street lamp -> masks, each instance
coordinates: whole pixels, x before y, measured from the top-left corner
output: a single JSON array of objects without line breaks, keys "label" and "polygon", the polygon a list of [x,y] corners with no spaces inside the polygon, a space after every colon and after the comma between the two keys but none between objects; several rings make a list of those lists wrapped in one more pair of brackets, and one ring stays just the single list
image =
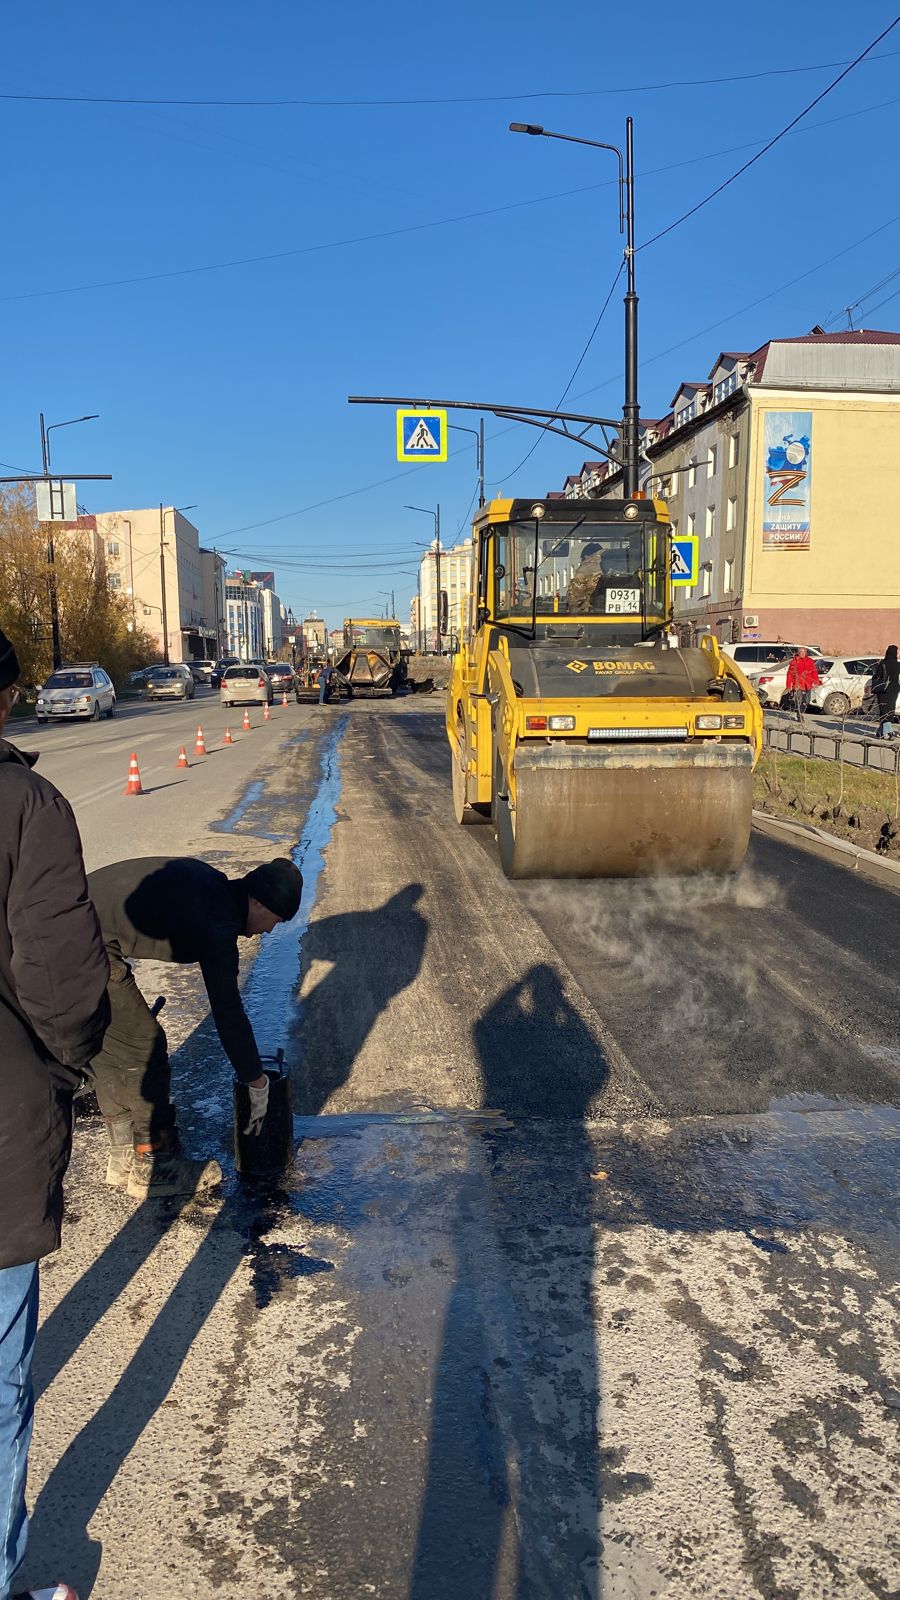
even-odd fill
[{"label": "street lamp", "polygon": [[160,568],[161,590],[161,621],[162,625],[164,665],[169,666],[169,649],[167,625],[167,602],[165,560],[165,515],[168,510],[172,510],[173,516],[180,512],[196,508],[196,503],[180,507],[165,508],[161,502],[159,507],[160,517]]},{"label": "street lamp", "polygon": [[[59,624],[58,597],[55,570],[55,554],[51,523],[47,543],[47,558],[49,570],[49,588],[53,665],[54,671],[60,667],[62,661]],[[98,419],[98,413],[45,426],[44,413],[40,413],[40,425],[43,471],[45,478],[49,479],[50,467],[50,453],[48,433],[54,429],[74,425],[81,422]]]},{"label": "street lamp", "polygon": [[551,138],[610,151],[617,157],[619,172],[619,232],[626,234],[625,257],[627,284],[625,298],[625,388],[622,435],[623,453],[623,483],[625,499],[630,499],[639,489],[639,410],[637,392],[637,297],[635,292],[633,118],[626,117],[626,148],[624,158],[620,148],[607,143],[549,131],[539,124],[509,123],[511,132]]},{"label": "street lamp", "polygon": [[476,439],[476,457],[478,476],[479,508],[485,504],[485,492],[484,421],[481,417],[478,430],[467,428],[461,425],[447,424],[452,431],[464,431],[473,435]]},{"label": "street lamp", "polygon": [[[435,533],[435,541],[434,545],[435,555],[436,605],[437,619],[437,654],[440,658],[443,654],[441,626],[441,574],[440,567],[441,555],[440,532],[440,506],[438,502],[435,511],[406,504],[403,508],[430,516],[434,519]],[[421,614],[421,585],[420,588],[420,630],[422,621]]]}]

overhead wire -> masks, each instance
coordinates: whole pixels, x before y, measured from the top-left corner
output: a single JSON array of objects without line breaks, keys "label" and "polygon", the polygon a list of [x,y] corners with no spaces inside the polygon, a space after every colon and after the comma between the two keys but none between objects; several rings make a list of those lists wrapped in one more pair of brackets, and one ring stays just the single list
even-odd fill
[{"label": "overhead wire", "polygon": [[[844,316],[859,308],[865,301],[900,274],[900,267],[897,267],[880,280],[873,286],[859,295],[856,299],[843,306],[824,320],[824,326],[828,327],[839,321]],[[888,302],[882,301],[882,305]]]},{"label": "overhead wire", "polygon": [[669,224],[638,246],[638,250],[643,250],[658,242],[699,212],[760,160],[847,77],[900,23],[899,13],[838,75],[783,128],[769,140],[764,146],[710,192]]},{"label": "overhead wire", "polygon": [[[553,98],[566,99],[609,97],[613,95],[660,92],[674,89],[724,85],[825,70],[856,64],[832,61],[791,67],[761,69],[753,72],[703,78],[664,80],[656,83],[614,86],[586,89],[547,90],[486,95],[406,97],[353,99],[271,98],[206,98],[163,96],[113,96],[0,92],[0,100],[16,102],[205,108],[274,109],[294,107],[312,109],[343,109],[417,107],[444,105],[492,104]],[[876,60],[888,59],[900,52],[883,52]]]}]

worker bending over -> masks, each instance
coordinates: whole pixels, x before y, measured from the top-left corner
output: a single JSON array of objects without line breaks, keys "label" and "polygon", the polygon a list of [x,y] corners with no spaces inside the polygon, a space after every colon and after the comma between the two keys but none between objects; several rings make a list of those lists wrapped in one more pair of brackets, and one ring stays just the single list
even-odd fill
[{"label": "worker bending over", "polygon": [[192,1193],[220,1182],[223,1173],[215,1160],[191,1160],[182,1154],[177,1128],[166,1036],[136,984],[128,958],[199,964],[219,1038],[239,1080],[249,1086],[251,1110],[249,1130],[259,1132],[267,1106],[268,1086],[253,1031],[240,996],[238,938],[265,933],[294,917],[301,903],[302,875],[290,860],[279,858],[259,866],[239,879],[231,879],[198,858],[160,858],[122,861],[89,874],[89,891],[97,911],[110,964],[111,1022],[91,1069],[111,1146],[105,1181],[138,1199]]}]

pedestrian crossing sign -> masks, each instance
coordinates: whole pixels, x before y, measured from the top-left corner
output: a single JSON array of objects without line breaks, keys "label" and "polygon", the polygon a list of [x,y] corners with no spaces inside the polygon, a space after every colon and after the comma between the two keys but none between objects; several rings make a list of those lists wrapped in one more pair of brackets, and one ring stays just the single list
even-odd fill
[{"label": "pedestrian crossing sign", "polygon": [[427,410],[402,408],[397,410],[397,457],[400,462],[419,462],[427,460],[443,462],[447,461],[447,412],[442,409]]},{"label": "pedestrian crossing sign", "polygon": [[670,558],[670,574],[673,587],[691,587],[696,583],[698,574],[698,537],[692,536],[671,539]]}]

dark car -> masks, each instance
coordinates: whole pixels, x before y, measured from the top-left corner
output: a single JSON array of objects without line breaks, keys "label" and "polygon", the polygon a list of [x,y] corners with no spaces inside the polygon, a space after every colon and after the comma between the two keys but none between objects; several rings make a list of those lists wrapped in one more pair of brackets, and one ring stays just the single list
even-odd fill
[{"label": "dark car", "polygon": [[295,671],[289,662],[266,662],[265,670],[272,683],[274,691],[283,691],[289,694],[294,693],[295,683]]},{"label": "dark car", "polygon": [[209,681],[211,687],[216,688],[220,686],[222,675],[228,667],[239,664],[238,658],[231,656],[227,656],[218,659],[214,664]]}]

